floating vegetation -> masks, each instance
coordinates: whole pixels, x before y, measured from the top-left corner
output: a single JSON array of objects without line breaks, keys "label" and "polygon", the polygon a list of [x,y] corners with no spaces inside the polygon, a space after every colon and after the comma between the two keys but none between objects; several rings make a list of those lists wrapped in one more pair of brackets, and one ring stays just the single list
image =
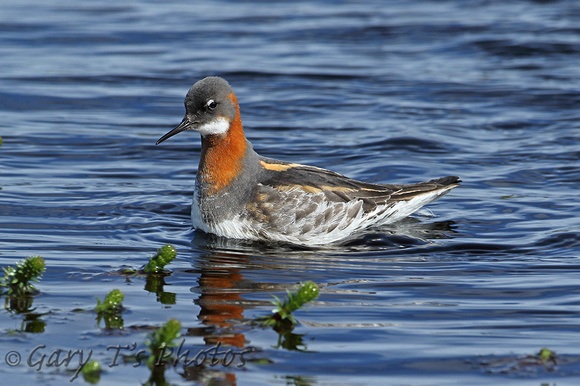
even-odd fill
[{"label": "floating vegetation", "polygon": [[147,274],[145,288],[145,290],[156,294],[158,302],[168,305],[172,304],[176,304],[176,294],[164,291],[164,285],[166,285],[163,274],[168,274],[164,267],[175,259],[177,255],[176,249],[170,244],[167,244],[158,250],[155,256],[151,257],[148,263],[143,268],[143,272]]},{"label": "floating vegetation", "polygon": [[25,315],[22,322],[21,331],[33,333],[41,333],[45,331],[46,322],[41,319],[42,314],[36,313],[33,307],[33,295],[37,291],[32,282],[38,282],[42,274],[45,270],[45,262],[43,258],[39,256],[33,256],[22,260],[14,266],[9,266],[3,269],[5,274],[4,278],[0,279],[0,294],[6,295],[5,304],[6,310],[12,313]]},{"label": "floating vegetation", "polygon": [[148,274],[153,273],[159,273],[164,272],[164,267],[176,258],[177,252],[175,248],[171,244],[167,244],[160,248],[157,252],[155,256],[151,257],[148,263],[144,266],[143,271]]},{"label": "floating vegetation", "polygon": [[2,290],[6,290],[5,294],[10,297],[17,296],[21,296],[30,295],[37,290],[31,282],[38,282],[45,269],[45,262],[43,258],[39,256],[33,256],[20,261],[16,265],[16,267],[10,266],[6,268],[3,268],[5,275],[1,283]]},{"label": "floating vegetation", "polygon": [[[555,352],[547,348],[542,348],[538,353],[517,358],[487,358],[480,361],[479,365],[484,368],[485,372],[491,374],[517,374],[521,375],[532,374],[537,374],[539,370],[551,373],[557,371],[561,361],[557,357]],[[569,357],[567,361],[571,361]]]},{"label": "floating vegetation", "polygon": [[263,326],[271,327],[277,331],[285,331],[292,330],[297,323],[297,322],[291,313],[303,307],[307,303],[316,299],[319,295],[319,288],[313,281],[308,281],[300,286],[295,294],[294,294],[287,290],[287,298],[283,301],[276,297],[272,302],[276,307],[273,311],[273,315],[258,318],[256,321]]},{"label": "floating vegetation", "polygon": [[147,361],[147,365],[152,369],[156,366],[164,366],[165,353],[168,348],[178,346],[177,342],[174,341],[181,336],[180,330],[181,328],[181,323],[175,319],[169,319],[164,325],[149,334],[145,343],[149,348],[151,353]]},{"label": "floating vegetation", "polygon": [[544,363],[549,362],[556,364],[556,361],[555,356],[556,356],[555,352],[554,352],[547,348],[542,348],[538,354],[539,359]]},{"label": "floating vegetation", "polygon": [[102,371],[100,363],[96,360],[92,360],[84,365],[81,371],[84,379],[87,383],[94,384],[98,383],[100,379],[100,375]]},{"label": "floating vegetation", "polygon": [[97,298],[98,303],[94,310],[98,314],[97,319],[97,324],[100,324],[101,319],[104,319],[106,328],[123,328],[124,321],[121,316],[122,308],[122,302],[124,299],[124,294],[118,289],[114,289],[107,294],[102,302]]},{"label": "floating vegetation", "polygon": [[166,361],[173,351],[173,348],[179,344],[174,341],[181,336],[180,330],[182,325],[177,319],[169,319],[163,326],[148,334],[145,344],[149,347],[150,353],[147,364],[151,372],[149,379],[145,384],[146,386],[153,385],[169,385],[165,378],[165,368]]},{"label": "floating vegetation", "polygon": [[125,268],[119,271],[123,275],[127,275],[128,282],[131,278],[131,277],[146,274],[146,279],[145,290],[156,294],[158,302],[169,305],[176,303],[176,294],[164,291],[164,286],[166,284],[163,278],[171,273],[164,268],[164,267],[175,259],[177,255],[176,249],[170,244],[166,244],[156,252],[154,256],[149,259],[148,263],[139,270],[131,268]]},{"label": "floating vegetation", "polygon": [[148,263],[140,269],[126,268],[119,272],[125,275],[144,274],[158,274],[168,272],[163,268],[175,259],[177,255],[176,249],[170,244],[166,244],[158,250],[154,256],[150,257]]},{"label": "floating vegetation", "polygon": [[124,299],[124,294],[118,289],[114,289],[107,294],[102,302],[97,298],[98,303],[94,310],[98,313],[108,313],[119,312],[122,307],[122,302]]}]

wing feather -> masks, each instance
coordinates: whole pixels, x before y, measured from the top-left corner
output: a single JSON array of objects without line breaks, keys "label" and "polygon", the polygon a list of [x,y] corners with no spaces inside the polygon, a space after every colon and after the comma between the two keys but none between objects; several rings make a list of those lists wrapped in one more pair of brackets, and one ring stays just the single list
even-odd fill
[{"label": "wing feather", "polygon": [[247,204],[247,213],[240,215],[261,225],[257,232],[268,238],[301,243],[307,243],[313,239],[319,244],[339,239],[370,225],[394,221],[413,212],[422,206],[442,196],[461,182],[458,177],[451,176],[410,185],[376,184],[358,181],[328,170],[304,165],[286,163],[270,159],[261,158],[263,169],[254,193],[255,201]]}]

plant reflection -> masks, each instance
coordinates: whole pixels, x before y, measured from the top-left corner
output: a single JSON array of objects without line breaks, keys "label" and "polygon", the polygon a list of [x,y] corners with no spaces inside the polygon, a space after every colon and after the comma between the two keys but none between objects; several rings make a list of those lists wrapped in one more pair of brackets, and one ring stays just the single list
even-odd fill
[{"label": "plant reflection", "polygon": [[20,331],[32,333],[41,333],[45,332],[46,322],[41,319],[44,314],[35,313],[36,308],[33,308],[33,303],[34,299],[32,294],[22,294],[24,295],[7,296],[5,300],[5,309],[12,314],[20,315],[24,315],[24,319],[22,321]]},{"label": "plant reflection", "polygon": [[162,304],[167,305],[172,305],[176,304],[176,294],[171,292],[164,291],[164,286],[168,284],[165,281],[165,276],[170,274],[153,273],[146,276],[146,281],[144,289],[151,293],[155,293],[157,301]]}]

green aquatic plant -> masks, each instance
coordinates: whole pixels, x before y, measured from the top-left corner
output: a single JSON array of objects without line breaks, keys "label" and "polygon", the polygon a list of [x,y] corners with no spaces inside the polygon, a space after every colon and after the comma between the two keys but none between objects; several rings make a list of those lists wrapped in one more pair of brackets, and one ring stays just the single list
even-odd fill
[{"label": "green aquatic plant", "polygon": [[176,304],[176,294],[164,291],[164,286],[166,284],[163,278],[171,273],[163,268],[177,257],[177,250],[170,244],[166,244],[158,250],[154,256],[150,257],[148,263],[140,269],[128,268],[124,268],[119,271],[119,273],[126,276],[128,282],[132,278],[146,274],[145,290],[157,294],[157,300],[163,304]]},{"label": "green aquatic plant", "polygon": [[560,360],[554,351],[547,348],[543,348],[534,354],[530,354],[523,356],[515,357],[512,355],[497,357],[499,356],[482,357],[479,364],[488,374],[504,374],[522,376],[528,376],[532,374],[536,377],[540,371],[553,372],[557,371]]},{"label": "green aquatic plant", "polygon": [[122,307],[122,302],[124,299],[124,294],[118,289],[114,289],[107,294],[102,302],[98,297],[97,300],[98,303],[94,310],[95,312],[100,313],[112,313],[119,312]]},{"label": "green aquatic plant", "polygon": [[96,360],[92,360],[84,365],[81,371],[83,377],[86,382],[92,384],[98,384],[102,370],[100,363]]},{"label": "green aquatic plant", "polygon": [[543,364],[545,364],[549,362],[554,364],[555,366],[556,362],[556,353],[553,351],[547,348],[542,348],[538,354],[538,357]]},{"label": "green aquatic plant", "polygon": [[157,252],[155,256],[151,257],[149,261],[142,270],[146,273],[159,273],[164,271],[164,267],[176,258],[177,252],[175,248],[171,244],[167,244],[160,248]]},{"label": "green aquatic plant", "polygon": [[258,318],[257,320],[261,325],[271,327],[277,330],[289,330],[293,329],[297,322],[291,313],[301,308],[307,303],[316,299],[319,295],[319,288],[313,281],[308,281],[305,283],[300,285],[296,293],[294,294],[287,290],[287,298],[283,301],[275,296],[272,296],[276,299],[271,302],[277,307],[273,310],[273,314],[268,316]]},{"label": "green aquatic plant", "polygon": [[0,278],[0,295],[4,292],[6,296],[5,303],[5,309],[11,313],[25,315],[22,324],[21,331],[33,333],[40,333],[44,332],[46,324],[41,318],[42,314],[36,313],[33,307],[33,295],[37,291],[32,282],[38,282],[46,268],[44,259],[39,256],[33,256],[22,260],[16,263],[16,266],[10,266],[3,269],[5,274],[4,278]]},{"label": "green aquatic plant", "polygon": [[124,299],[124,294],[118,289],[114,289],[107,294],[102,302],[97,298],[98,303],[94,310],[97,314],[97,325],[99,325],[102,319],[104,319],[106,328],[119,329],[123,328],[124,322],[121,315],[122,311],[122,302]]},{"label": "green aquatic plant", "polygon": [[3,268],[5,275],[0,286],[6,288],[6,296],[21,296],[33,293],[37,290],[31,282],[38,282],[45,269],[45,262],[43,258],[39,256],[33,256],[20,261],[16,265],[16,267],[10,266],[6,268]]},{"label": "green aquatic plant", "polygon": [[181,336],[180,330],[181,328],[181,323],[175,319],[169,319],[164,325],[149,334],[145,343],[149,348],[151,353],[147,361],[148,368],[152,369],[156,366],[160,366],[164,364],[163,360],[165,359],[165,353],[168,348],[177,346],[179,344],[174,341]]}]

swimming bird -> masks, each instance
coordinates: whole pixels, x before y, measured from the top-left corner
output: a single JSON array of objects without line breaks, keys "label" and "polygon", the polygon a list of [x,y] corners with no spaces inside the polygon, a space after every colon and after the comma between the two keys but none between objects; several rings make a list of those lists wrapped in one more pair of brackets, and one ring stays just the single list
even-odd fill
[{"label": "swimming bird", "polygon": [[185,97],[185,116],[179,125],[160,138],[158,144],[187,129],[201,133],[201,155],[194,190],[191,216],[194,228],[228,238],[285,242],[302,245],[319,245],[338,241],[371,226],[391,223],[408,216],[421,207],[443,196],[460,183],[459,177],[451,176],[413,184],[382,184],[362,182],[326,169],[264,157],[256,153],[244,134],[238,101],[228,82],[220,77],[207,77],[194,84]]}]

